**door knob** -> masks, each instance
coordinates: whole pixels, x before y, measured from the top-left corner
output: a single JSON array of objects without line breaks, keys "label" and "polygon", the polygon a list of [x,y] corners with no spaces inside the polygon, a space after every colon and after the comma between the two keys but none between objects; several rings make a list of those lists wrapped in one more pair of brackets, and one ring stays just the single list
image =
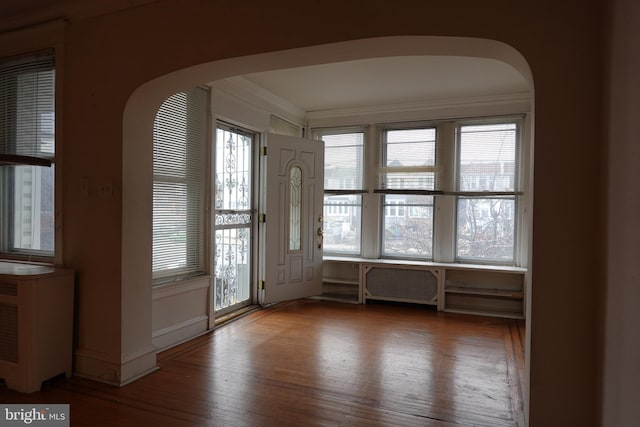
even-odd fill
[{"label": "door knob", "polygon": [[323,241],[323,237],[324,233],[322,227],[318,227],[317,232],[317,239],[318,243],[317,245],[318,249],[322,249]]}]

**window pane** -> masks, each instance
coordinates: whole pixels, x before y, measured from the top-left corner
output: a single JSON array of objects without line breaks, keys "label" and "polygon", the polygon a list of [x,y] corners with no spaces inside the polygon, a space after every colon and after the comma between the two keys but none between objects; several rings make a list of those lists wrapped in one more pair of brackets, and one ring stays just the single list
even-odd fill
[{"label": "window pane", "polygon": [[363,176],[363,151],[364,133],[360,132],[342,134],[322,135],[322,139],[325,144],[325,163],[324,186],[326,190],[359,190],[363,188],[362,178]]},{"label": "window pane", "polygon": [[12,221],[13,225],[13,239],[11,251],[32,250],[54,252],[54,166],[49,167],[29,166],[14,166],[13,171],[13,188],[14,192]]},{"label": "window pane", "polygon": [[435,189],[436,143],[436,128],[418,128],[417,129],[385,130],[384,145],[383,171],[379,176],[379,187],[383,189],[408,189],[431,190]]},{"label": "window pane", "polygon": [[464,126],[460,127],[460,150],[458,184],[460,191],[514,191],[516,187],[515,178],[517,128],[516,123]]},{"label": "window pane", "polygon": [[510,262],[514,259],[515,198],[468,198],[460,197],[458,201],[457,228],[457,258],[466,259],[489,260]]},{"label": "window pane", "polygon": [[46,70],[20,74],[16,78],[17,101],[15,106],[16,122],[16,154],[40,157],[53,157],[54,151],[54,110],[55,102],[54,85],[55,79],[53,70]]},{"label": "window pane", "polygon": [[388,130],[386,133],[386,153],[385,166],[431,166],[435,165],[435,142],[436,133],[435,128],[423,128],[424,129]]},{"label": "window pane", "polygon": [[159,109],[154,122],[154,149],[153,153],[154,161],[154,175],[170,176],[178,178],[185,178],[187,171],[188,122],[187,93],[177,93],[166,100]]},{"label": "window pane", "polygon": [[414,258],[428,259],[432,258],[433,238],[433,196],[402,195],[384,195],[384,226],[382,251],[384,256],[400,256]]},{"label": "window pane", "polygon": [[361,195],[341,195],[339,196],[324,196],[324,251],[333,253],[360,254],[361,248]]},{"label": "window pane", "polygon": [[220,210],[250,210],[252,174],[252,137],[223,128],[218,128],[216,139],[215,194],[215,209]]},{"label": "window pane", "polygon": [[51,51],[33,56],[4,60],[0,60],[0,150],[2,154],[22,156],[53,160],[55,151],[55,73],[54,66],[55,60]]},{"label": "window pane", "polygon": [[215,299],[215,310],[219,310],[250,299],[251,261],[250,241],[251,231],[250,226],[226,229],[219,229],[215,231]]},{"label": "window pane", "polygon": [[187,233],[188,229],[187,216],[188,208],[187,185],[179,183],[169,183],[155,182],[153,186],[153,271],[183,269],[187,267]]}]

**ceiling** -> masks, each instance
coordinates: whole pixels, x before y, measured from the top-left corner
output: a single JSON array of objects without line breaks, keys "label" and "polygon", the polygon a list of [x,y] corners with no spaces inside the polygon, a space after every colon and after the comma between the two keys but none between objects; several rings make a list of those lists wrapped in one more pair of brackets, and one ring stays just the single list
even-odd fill
[{"label": "ceiling", "polygon": [[359,60],[247,74],[241,77],[308,112],[447,100],[528,93],[528,84],[521,74],[508,64],[493,59],[449,56],[401,56]]},{"label": "ceiling", "polygon": [[73,20],[87,18],[117,11],[132,8],[144,4],[155,2],[160,0],[43,0],[0,0],[0,31],[10,31],[44,23],[57,19]]}]

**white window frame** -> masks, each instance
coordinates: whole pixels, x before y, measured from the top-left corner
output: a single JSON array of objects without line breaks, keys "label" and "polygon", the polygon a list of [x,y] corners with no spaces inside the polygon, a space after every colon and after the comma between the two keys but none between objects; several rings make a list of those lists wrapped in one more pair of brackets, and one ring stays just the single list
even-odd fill
[{"label": "white window frame", "polygon": [[[435,222],[436,200],[434,196],[438,183],[438,162],[439,131],[436,122],[393,123],[379,126],[379,145],[380,159],[378,163],[379,170],[376,187],[374,192],[379,194],[380,211],[379,236],[379,257],[394,259],[407,259],[423,261],[433,261],[436,248]],[[413,203],[401,203],[397,201],[386,202],[387,197],[394,195],[404,195],[409,196],[413,194],[433,197],[432,204],[431,227],[430,231],[431,237],[431,246],[428,251],[430,255],[414,254],[398,254],[390,252],[385,252],[385,236],[386,218],[428,218],[428,215],[418,217],[409,215]],[[386,165],[387,147],[387,132],[395,131],[430,130],[434,130],[434,164],[423,167],[410,166],[394,168],[392,173],[401,172],[408,178],[411,174],[434,173],[434,188],[416,188],[413,182],[416,178],[420,183],[424,179],[420,176],[412,179],[405,188],[405,177],[386,176],[389,169]]]},{"label": "white window frame", "polygon": [[[523,171],[523,117],[492,117],[472,120],[461,120],[456,122],[456,132],[455,145],[456,149],[455,166],[455,182],[456,187],[455,198],[454,235],[453,239],[454,249],[454,261],[458,262],[500,265],[519,265],[519,257],[521,241],[520,230],[522,230],[523,217],[521,204],[521,200],[524,194],[523,189],[524,176]],[[460,129],[465,126],[510,124],[516,124],[515,155],[513,182],[513,191],[496,192],[486,191],[464,191],[460,189],[460,146],[461,142]],[[471,199],[483,200],[494,200],[498,199],[513,200],[513,247],[510,259],[470,257],[460,256],[458,252],[459,239],[457,234],[458,226],[458,211],[461,199]],[[477,177],[479,182],[481,177]]]}]

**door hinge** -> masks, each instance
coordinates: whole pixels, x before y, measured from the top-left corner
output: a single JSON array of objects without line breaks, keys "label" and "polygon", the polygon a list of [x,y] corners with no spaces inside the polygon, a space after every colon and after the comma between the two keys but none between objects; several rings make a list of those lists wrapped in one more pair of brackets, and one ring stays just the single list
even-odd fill
[{"label": "door hinge", "polygon": [[258,219],[259,223],[266,223],[266,214],[262,213],[258,215]]},{"label": "door hinge", "polygon": [[264,145],[261,149],[261,155],[266,156],[267,154],[267,147],[265,146]]},{"label": "door hinge", "polygon": [[259,280],[258,283],[258,288],[259,290],[263,290],[265,286],[265,282],[263,280]]}]

